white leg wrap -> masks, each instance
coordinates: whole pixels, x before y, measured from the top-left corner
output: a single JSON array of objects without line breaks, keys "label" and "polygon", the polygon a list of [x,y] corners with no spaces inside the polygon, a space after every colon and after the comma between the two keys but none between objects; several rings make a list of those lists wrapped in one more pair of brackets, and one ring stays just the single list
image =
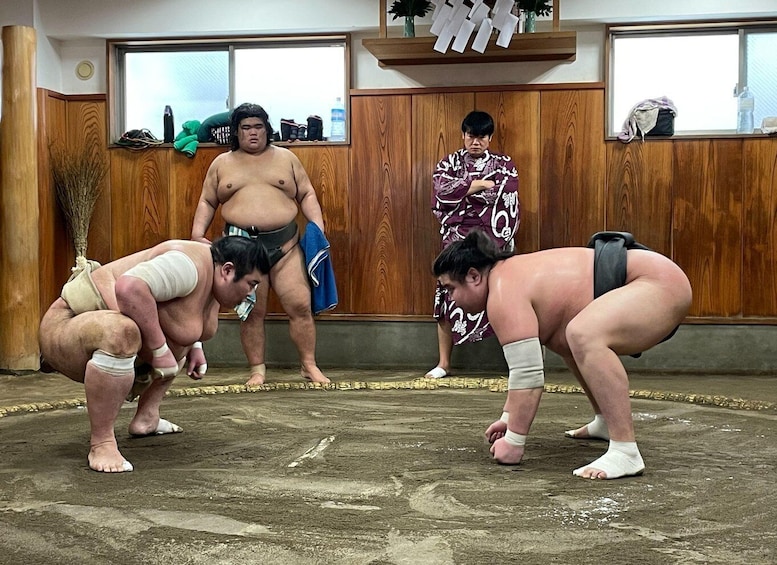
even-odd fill
[{"label": "white leg wrap", "polygon": [[544,387],[544,368],[541,345],[537,337],[533,337],[503,345],[503,353],[509,369],[508,390],[540,388]]},{"label": "white leg wrap", "polygon": [[113,376],[120,377],[126,376],[130,374],[134,374],[134,366],[136,355],[129,357],[120,357],[116,356],[99,349],[94,352],[90,361],[95,367],[104,372]]}]

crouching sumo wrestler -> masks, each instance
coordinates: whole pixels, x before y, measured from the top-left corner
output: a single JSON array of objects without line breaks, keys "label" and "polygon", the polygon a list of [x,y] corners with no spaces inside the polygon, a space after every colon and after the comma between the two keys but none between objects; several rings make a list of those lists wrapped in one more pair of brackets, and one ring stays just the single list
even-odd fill
[{"label": "crouching sumo wrestler", "polygon": [[[103,266],[91,261],[64,285],[61,295],[46,312],[40,325],[39,338],[44,362],[74,381],[84,384],[91,434],[88,462],[91,469],[103,472],[133,471],[133,465],[120,454],[114,432],[114,424],[124,400],[139,394],[137,410],[129,425],[132,437],[180,432],[181,428],[161,418],[159,412],[160,404],[175,375],[184,367],[192,379],[201,379],[208,368],[201,344],[216,334],[220,307],[232,308],[243,301],[269,269],[266,251],[256,241],[240,237],[225,237],[210,245],[193,241],[172,240],[116,260]],[[152,378],[135,383],[136,367],[144,364]]]},{"label": "crouching sumo wrestler", "polygon": [[595,413],[591,423],[566,433],[567,437],[609,440],[609,449],[598,459],[573,471],[574,475],[592,479],[610,479],[641,474],[645,466],[636,443],[630,405],[628,375],[618,355],[637,355],[671,336],[688,312],[692,297],[690,283],[681,269],[666,257],[636,244],[629,233],[605,232],[595,235],[588,247],[555,248],[516,256],[499,250],[485,235],[474,230],[463,240],[450,244],[435,260],[434,273],[441,285],[466,312],[479,312],[485,309],[509,367],[508,394],[502,418],[489,426],[486,433],[494,460],[503,464],[518,464],[522,460],[527,436],[539,405],[544,384],[543,346],[560,355],[583,388]]}]

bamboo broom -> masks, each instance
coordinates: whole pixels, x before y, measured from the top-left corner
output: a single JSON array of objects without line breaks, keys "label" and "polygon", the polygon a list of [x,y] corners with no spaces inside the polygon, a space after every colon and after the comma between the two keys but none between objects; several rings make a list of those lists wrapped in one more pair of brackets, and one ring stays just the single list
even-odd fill
[{"label": "bamboo broom", "polygon": [[75,265],[71,270],[75,273],[84,269],[87,263],[86,255],[89,227],[95,204],[101,192],[101,183],[107,172],[107,163],[96,147],[85,144],[73,148],[52,144],[49,148],[51,166],[58,203],[65,217],[68,232],[72,240],[76,256]]}]

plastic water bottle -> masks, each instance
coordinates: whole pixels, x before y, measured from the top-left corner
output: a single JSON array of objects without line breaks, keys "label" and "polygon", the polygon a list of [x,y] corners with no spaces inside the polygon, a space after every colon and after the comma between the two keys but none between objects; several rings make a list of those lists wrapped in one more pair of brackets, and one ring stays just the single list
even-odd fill
[{"label": "plastic water bottle", "polygon": [[345,141],[346,138],[345,133],[345,109],[341,97],[337,97],[335,104],[331,111],[331,129],[329,139],[331,141]]},{"label": "plastic water bottle", "polygon": [[754,96],[746,85],[738,97],[738,108],[737,129],[737,133],[750,134],[754,132]]}]

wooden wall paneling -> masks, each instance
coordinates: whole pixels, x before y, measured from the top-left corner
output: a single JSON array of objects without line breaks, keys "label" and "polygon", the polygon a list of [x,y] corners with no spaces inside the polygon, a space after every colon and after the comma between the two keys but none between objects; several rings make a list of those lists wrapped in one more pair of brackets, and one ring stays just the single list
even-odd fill
[{"label": "wooden wall paneling", "polygon": [[41,316],[45,313],[53,301],[59,296],[62,286],[69,276],[70,270],[74,263],[74,254],[64,219],[58,204],[50,166],[49,145],[53,139],[64,139],[66,128],[66,103],[63,98],[52,96],[46,89],[38,89],[36,93],[38,140],[39,217],[40,307]]},{"label": "wooden wall paneling", "polygon": [[[192,223],[208,168],[216,156],[229,149],[225,147],[217,147],[209,146],[198,148],[193,157],[189,157],[178,151],[171,151],[170,163],[169,224],[169,239],[189,239],[191,235]],[[223,221],[220,216],[219,208],[206,235],[212,240],[221,236],[223,229]]]},{"label": "wooden wall paneling", "polygon": [[[168,230],[168,239],[190,239],[192,223],[201,192],[203,183],[208,169],[215,157],[228,150],[227,146],[208,146],[199,146],[193,157],[188,157],[179,151],[167,150],[170,155],[169,205]],[[224,224],[219,206],[206,233],[206,237],[212,241],[222,236]],[[222,307],[219,312],[234,315],[234,309]]]},{"label": "wooden wall paneling", "polygon": [[608,142],[606,146],[607,153],[607,175],[606,230],[625,231],[632,233],[639,242],[671,258],[672,184],[672,141],[654,140],[644,142],[637,140],[627,144],[620,142]]},{"label": "wooden wall paneling", "polygon": [[744,194],[743,259],[744,263],[743,292],[743,315],[748,316],[777,316],[777,142],[772,139],[743,140],[744,165],[743,180]]},{"label": "wooden wall paneling", "polygon": [[170,170],[170,151],[163,149],[148,149],[137,151],[120,148],[110,150],[111,157],[112,223],[112,250],[114,259],[155,245],[169,238],[168,213],[168,205]]},{"label": "wooden wall paneling", "polygon": [[675,206],[673,221],[673,258],[683,268],[690,279],[694,294],[690,315],[700,317],[719,316],[732,317],[741,315],[742,273],[742,140],[709,140],[675,141],[673,175]]},{"label": "wooden wall paneling", "polygon": [[495,121],[495,133],[491,145],[493,150],[510,155],[514,161],[519,174],[519,195],[521,207],[521,223],[516,241],[516,250],[521,253],[532,252],[540,249],[539,213],[540,167],[540,92],[520,91],[495,92],[478,92],[475,96],[475,107],[491,114]]},{"label": "wooden wall paneling", "polygon": [[472,93],[439,93],[412,96],[412,190],[411,199],[412,221],[412,240],[411,271],[413,279],[412,290],[412,313],[420,315],[431,315],[433,310],[435,283],[431,267],[434,260],[441,249],[441,237],[439,231],[439,223],[431,212],[432,190],[432,177],[439,160],[463,146],[461,123],[466,114],[474,109],[474,97]]},{"label": "wooden wall paneling", "polygon": [[[106,100],[76,100],[67,101],[67,128],[66,143],[73,144],[83,142],[93,146],[105,159],[106,165],[110,164],[107,142]],[[87,257],[103,264],[111,260],[111,194],[109,180],[111,175],[107,172],[101,184],[101,193],[96,202],[90,225],[87,250]]]},{"label": "wooden wall paneling", "polygon": [[[325,146],[294,146],[290,148],[300,160],[314,186],[323,213],[325,225],[325,234],[330,244],[330,252],[338,293],[338,306],[331,313],[346,313],[351,311],[350,294],[352,264],[350,253],[351,218],[349,212],[351,207],[349,173],[349,146],[327,145]],[[299,223],[302,231],[307,221],[300,212]]]},{"label": "wooden wall paneling", "polygon": [[603,229],[605,217],[604,207],[606,155],[604,140],[602,134],[604,130],[604,90],[559,90],[541,92],[541,129],[540,134],[542,150],[540,168],[540,248],[586,245],[592,234]]},{"label": "wooden wall paneling", "polygon": [[350,302],[354,313],[371,314],[411,314],[413,310],[412,282],[414,278],[413,266],[411,194],[412,188],[411,161],[411,97],[407,95],[393,96],[353,97],[351,104],[351,150],[350,161],[351,197],[350,220],[352,228],[350,241],[352,268],[350,274],[352,281]]}]

